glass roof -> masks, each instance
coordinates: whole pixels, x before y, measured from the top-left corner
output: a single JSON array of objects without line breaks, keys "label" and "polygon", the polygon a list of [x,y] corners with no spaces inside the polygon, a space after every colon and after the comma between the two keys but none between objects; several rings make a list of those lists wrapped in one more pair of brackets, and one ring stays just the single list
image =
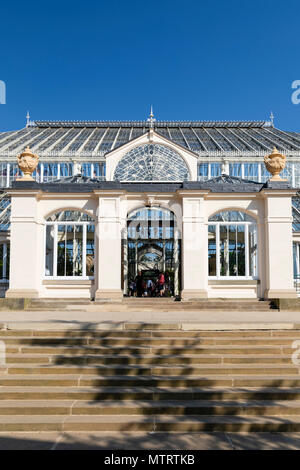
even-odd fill
[{"label": "glass roof", "polygon": [[[109,152],[131,141],[149,130],[149,122],[144,121],[37,121],[28,127],[12,132],[0,132],[0,157],[6,156],[15,158],[27,145],[41,157],[46,156],[71,157],[76,156],[104,156]],[[275,128],[265,121],[156,121],[153,125],[154,131],[171,141],[184,147],[200,155],[212,155],[219,154],[223,156],[229,152],[238,155],[263,155],[274,147],[288,155],[300,155],[300,133],[284,131]]]}]

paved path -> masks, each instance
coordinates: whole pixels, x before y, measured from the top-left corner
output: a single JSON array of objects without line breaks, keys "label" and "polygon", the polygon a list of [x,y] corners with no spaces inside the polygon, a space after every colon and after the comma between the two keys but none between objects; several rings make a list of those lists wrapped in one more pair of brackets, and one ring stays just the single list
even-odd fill
[{"label": "paved path", "polygon": [[12,432],[10,433],[0,433],[0,450],[123,450],[184,450],[300,450],[300,433],[183,433],[153,433],[93,433],[87,432],[83,433],[77,432],[60,433],[54,432]]},{"label": "paved path", "polygon": [[260,311],[175,311],[171,310],[167,312],[155,311],[132,312],[86,311],[75,310],[73,311],[14,311],[0,312],[0,323],[10,329],[22,328],[31,329],[45,329],[91,328],[106,329],[113,328],[122,329],[125,323],[131,322],[138,323],[167,323],[171,324],[178,323],[182,329],[243,329],[291,329],[296,327],[300,328],[300,312],[268,311],[264,312]]}]

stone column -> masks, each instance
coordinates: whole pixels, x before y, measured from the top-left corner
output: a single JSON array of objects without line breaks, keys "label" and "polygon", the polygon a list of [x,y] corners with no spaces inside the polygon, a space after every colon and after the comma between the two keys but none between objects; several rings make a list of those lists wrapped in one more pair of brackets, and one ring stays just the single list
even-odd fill
[{"label": "stone column", "polygon": [[202,298],[207,298],[208,280],[208,264],[207,241],[207,227],[205,223],[204,196],[203,192],[193,196],[188,192],[181,192],[182,198],[182,288],[183,286],[182,295],[183,300]]},{"label": "stone column", "polygon": [[292,231],[292,212],[291,197],[294,192],[290,190],[269,190],[267,189],[262,191],[265,201],[265,247],[264,251],[265,257],[264,261],[266,268],[266,275],[264,296],[269,299],[288,298],[296,298],[297,294],[293,284],[293,254]]},{"label": "stone column", "polygon": [[121,236],[122,226],[120,214],[120,195],[95,192],[99,195],[99,202],[96,234],[97,252],[97,288],[95,296],[96,300],[121,300],[123,296],[121,288]]},{"label": "stone column", "polygon": [[19,193],[11,194],[11,228],[10,273],[9,288],[6,292],[6,298],[37,298],[40,296],[41,286],[43,276],[44,256],[44,248],[43,223],[39,223],[38,218],[38,201],[37,199],[38,191],[26,191],[26,193]]}]

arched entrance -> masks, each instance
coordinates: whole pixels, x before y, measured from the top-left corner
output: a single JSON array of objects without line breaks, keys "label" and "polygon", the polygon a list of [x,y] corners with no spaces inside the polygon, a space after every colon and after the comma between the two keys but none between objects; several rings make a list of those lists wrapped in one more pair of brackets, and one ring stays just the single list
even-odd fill
[{"label": "arched entrance", "polygon": [[158,296],[158,291],[156,285],[159,274],[164,272],[165,280],[165,285],[164,296],[174,296],[179,295],[180,289],[180,239],[177,228],[176,218],[173,212],[167,209],[159,207],[143,207],[128,214],[127,221],[127,239],[124,240],[123,251],[123,287],[124,295],[129,295],[132,291],[131,287],[137,276],[140,272],[146,292],[147,280],[153,281],[153,288],[148,290],[148,296]]}]

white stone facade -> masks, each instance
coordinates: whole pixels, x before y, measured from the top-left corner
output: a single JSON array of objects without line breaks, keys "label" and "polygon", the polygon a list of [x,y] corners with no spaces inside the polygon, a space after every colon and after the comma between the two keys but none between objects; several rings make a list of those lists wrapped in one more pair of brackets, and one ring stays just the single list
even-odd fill
[{"label": "white stone facade", "polygon": [[[15,189],[11,191],[12,202],[11,233],[10,284],[6,297],[63,298],[72,298],[121,299],[124,293],[124,261],[121,248],[122,239],[126,238],[127,215],[135,209],[143,207],[151,199],[152,207],[169,209],[175,214],[177,221],[177,230],[181,239],[181,292],[184,300],[199,298],[287,298],[296,296],[293,281],[292,225],[291,204],[292,190],[265,189],[254,193],[213,193],[207,190],[178,190],[171,193],[157,192],[137,193],[124,190],[95,190],[85,193],[51,193],[40,190]],[[85,211],[95,220],[95,242],[94,279],[79,279],[48,278],[45,274],[45,221],[50,214],[66,209]],[[254,279],[248,276],[213,279],[208,276],[208,220],[211,215],[224,210],[236,210],[247,213],[257,222],[257,275]]]}]

